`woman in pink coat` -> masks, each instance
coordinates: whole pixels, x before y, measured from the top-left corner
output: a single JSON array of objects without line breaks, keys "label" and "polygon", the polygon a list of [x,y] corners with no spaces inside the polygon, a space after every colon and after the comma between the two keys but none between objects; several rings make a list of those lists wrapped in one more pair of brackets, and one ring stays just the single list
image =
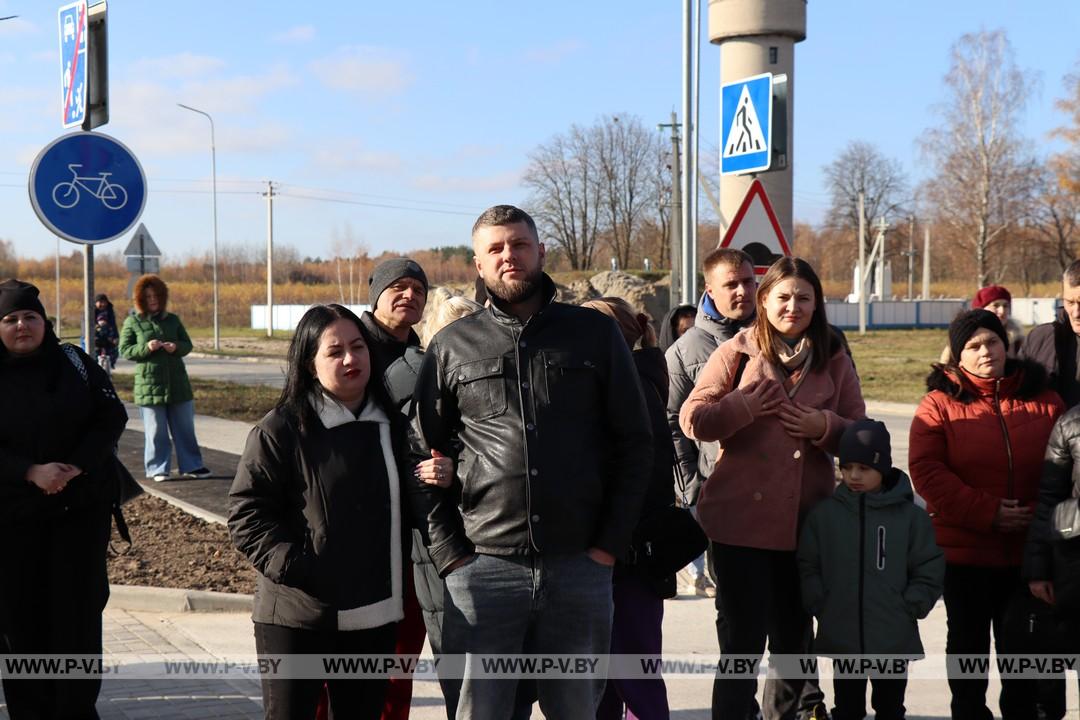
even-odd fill
[{"label": "woman in pink coat", "polygon": [[[757,292],[758,315],[753,325],[722,345],[711,356],[680,413],[680,423],[688,438],[720,442],[721,452],[696,504],[698,519],[711,541],[719,592],[717,602],[727,620],[719,630],[721,655],[763,656],[767,641],[772,655],[808,653],[812,621],[801,606],[795,552],[800,522],[817,502],[832,494],[836,482],[831,457],[847,424],[866,415],[855,369],[838,333],[828,325],[820,280],[809,264],[799,258],[781,258],[763,276]],[[762,711],[765,720],[792,716],[796,710],[824,712],[820,690],[805,680],[769,676]],[[754,679],[717,681],[713,693],[713,717],[745,718],[757,688]]]}]

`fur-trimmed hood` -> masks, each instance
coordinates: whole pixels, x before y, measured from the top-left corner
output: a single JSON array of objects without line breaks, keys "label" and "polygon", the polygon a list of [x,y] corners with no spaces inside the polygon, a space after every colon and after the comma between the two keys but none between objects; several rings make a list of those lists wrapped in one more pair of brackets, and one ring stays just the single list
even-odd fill
[{"label": "fur-trimmed hood", "polygon": [[163,313],[167,311],[168,298],[168,286],[159,276],[151,274],[147,274],[142,276],[137,280],[133,290],[133,303],[137,313],[144,316],[148,314],[143,302],[143,298],[144,294],[147,289],[153,289],[160,299],[161,305],[159,313]]},{"label": "fur-trimmed hood", "polygon": [[[993,394],[997,379],[977,378],[965,372],[958,365],[934,363],[931,371],[926,380],[928,391],[938,390],[966,404],[974,401],[984,395]],[[1040,394],[1047,386],[1046,370],[1039,364],[1028,359],[1006,359],[1005,370],[1000,387],[1002,392],[1013,395],[1022,400],[1029,400]]]}]

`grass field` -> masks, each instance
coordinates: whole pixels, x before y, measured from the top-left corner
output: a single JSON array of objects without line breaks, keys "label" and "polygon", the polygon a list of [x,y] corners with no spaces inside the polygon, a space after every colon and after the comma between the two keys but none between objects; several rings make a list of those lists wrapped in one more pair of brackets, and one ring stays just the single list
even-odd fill
[{"label": "grass field", "polygon": [[[257,422],[272,408],[280,394],[280,390],[266,386],[251,386],[234,383],[192,377],[191,382],[195,397],[195,410],[200,414],[252,423]],[[125,402],[133,402],[133,384],[134,376],[130,374],[113,374],[112,381],[119,395]]]},{"label": "grass field", "polygon": [[855,331],[848,331],[847,335],[865,399],[869,400],[912,403],[918,403],[926,391],[925,379],[929,372],[931,363],[937,361],[947,342],[947,333],[945,329],[921,330],[891,330],[869,331],[862,337]]}]

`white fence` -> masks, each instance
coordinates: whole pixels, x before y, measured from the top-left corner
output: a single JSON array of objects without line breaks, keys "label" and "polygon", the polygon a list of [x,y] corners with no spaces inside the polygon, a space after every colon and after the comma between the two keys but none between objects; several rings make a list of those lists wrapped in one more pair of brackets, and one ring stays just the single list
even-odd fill
[{"label": "white fence", "polygon": [[[304,314],[312,305],[273,305],[273,329],[278,330],[294,330]],[[251,329],[266,329],[266,305],[251,305]],[[371,305],[346,305],[347,308],[359,316],[363,312],[371,310]]]},{"label": "white fence", "polygon": [[[970,300],[950,300],[902,301],[876,301],[867,303],[867,329],[926,328],[947,327],[958,312],[970,307]],[[1014,298],[1012,302],[1012,316],[1023,325],[1033,325],[1053,321],[1060,301],[1055,298]],[[839,301],[826,301],[826,310],[830,323],[844,329],[859,328],[859,304]]]}]

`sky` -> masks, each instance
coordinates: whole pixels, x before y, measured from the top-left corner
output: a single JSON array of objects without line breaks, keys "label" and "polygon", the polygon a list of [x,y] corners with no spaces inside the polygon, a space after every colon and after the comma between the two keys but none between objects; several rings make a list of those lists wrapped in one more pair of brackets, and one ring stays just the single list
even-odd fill
[{"label": "sky", "polygon": [[[274,238],[305,256],[330,256],[337,241],[353,238],[372,254],[467,243],[474,218],[490,204],[524,204],[529,193],[519,182],[532,149],[575,124],[589,125],[605,114],[635,114],[649,128],[681,107],[681,3],[673,0],[552,0],[543,3],[467,0],[460,2],[295,2],[108,0],[111,121],[98,129],[130,147],[148,175],[149,195],[141,220],[167,257],[206,253],[212,245],[210,134],[207,119],[175,106],[179,101],[212,114],[216,126],[219,245],[262,246],[267,235],[266,181],[275,182]],[[1023,132],[1040,155],[1055,148],[1045,133],[1065,120],[1053,107],[1066,73],[1080,69],[1080,4],[1072,0],[904,0],[810,0],[807,39],[795,47],[794,214],[797,221],[821,222],[829,202],[821,170],[852,140],[865,140],[900,162],[914,182],[929,172],[916,141],[938,118],[934,107],[942,102],[950,46],[964,33],[1005,29],[1020,67],[1030,71],[1034,91],[1023,115]],[[57,4],[38,0],[0,0],[0,16],[19,15],[0,24],[0,137],[0,238],[12,241],[19,255],[41,257],[54,253],[57,241],[34,215],[26,188],[30,168],[40,149],[62,134]],[[701,57],[701,153],[719,146],[719,49],[703,42]],[[131,233],[100,247],[99,253],[123,250]]]}]

